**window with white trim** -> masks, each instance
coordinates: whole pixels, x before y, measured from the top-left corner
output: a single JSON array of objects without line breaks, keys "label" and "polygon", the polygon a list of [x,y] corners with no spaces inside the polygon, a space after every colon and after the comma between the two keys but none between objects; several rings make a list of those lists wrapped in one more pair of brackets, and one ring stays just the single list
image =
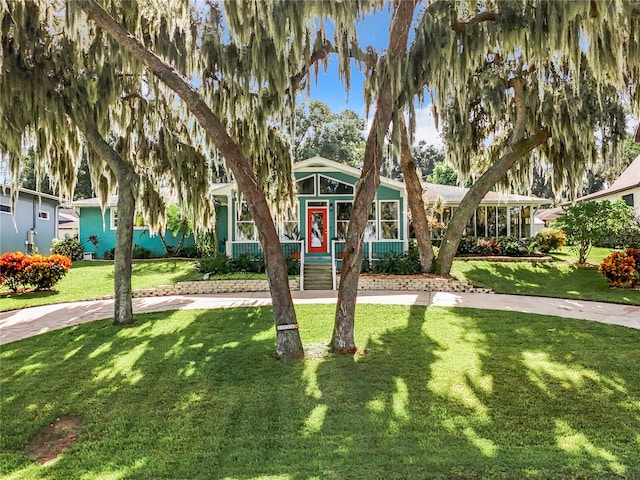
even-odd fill
[{"label": "window with white trim", "polygon": [[280,241],[296,241],[300,240],[299,224],[298,220],[284,221],[280,227]]},{"label": "window with white trim", "polygon": [[376,203],[375,205],[375,201],[372,205],[371,210],[369,214],[367,224],[365,228],[364,237],[364,241],[373,241],[377,240]]},{"label": "window with white trim", "polygon": [[353,205],[352,202],[335,201],[336,217],[336,237],[340,240],[346,240],[347,231]]},{"label": "window with white trim", "polygon": [[2,213],[6,213],[10,214],[12,210],[10,205],[2,204],[0,204],[0,212]]},{"label": "window with white trim", "polygon": [[237,210],[236,233],[236,241],[257,241],[258,237],[256,227],[247,203],[243,201]]},{"label": "window with white trim", "polygon": [[[139,212],[134,218],[134,224],[133,226],[134,230],[143,230],[147,228],[146,224],[145,224],[143,215]],[[116,208],[112,207],[110,210],[110,230],[117,230],[118,220],[118,214]]]},{"label": "window with white trim", "polygon": [[38,218],[42,220],[47,220],[47,222],[50,218],[49,212],[45,211],[38,211]]},{"label": "window with white trim", "polygon": [[399,211],[399,201],[395,200],[391,201],[380,201],[380,240],[395,240],[399,239],[400,224]]}]

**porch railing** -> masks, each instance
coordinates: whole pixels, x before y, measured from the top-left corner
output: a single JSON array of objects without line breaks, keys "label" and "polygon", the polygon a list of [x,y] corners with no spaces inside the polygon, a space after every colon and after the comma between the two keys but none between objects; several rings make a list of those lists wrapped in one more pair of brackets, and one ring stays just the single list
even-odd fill
[{"label": "porch railing", "polygon": [[[236,258],[242,255],[248,255],[252,257],[260,256],[264,256],[264,252],[260,243],[256,241],[245,241],[241,242],[227,241],[225,248],[227,256],[232,258]],[[281,241],[282,250],[285,257],[292,257],[298,262],[299,268],[300,290],[304,290],[304,240],[299,241]]]},{"label": "porch railing", "polygon": [[[403,253],[407,248],[406,242],[401,240],[396,241],[365,241],[363,245],[363,260],[368,262],[370,268],[373,268],[376,262],[382,259],[388,253]],[[337,273],[342,262],[343,253],[345,245],[345,241],[333,240],[331,243],[331,257],[332,271],[333,289],[337,290]]]}]

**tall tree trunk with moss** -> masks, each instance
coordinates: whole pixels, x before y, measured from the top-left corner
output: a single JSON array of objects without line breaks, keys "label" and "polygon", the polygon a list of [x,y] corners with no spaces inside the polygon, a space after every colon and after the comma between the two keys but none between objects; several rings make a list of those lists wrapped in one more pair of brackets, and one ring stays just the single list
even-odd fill
[{"label": "tall tree trunk with moss", "polygon": [[408,200],[414,232],[418,247],[420,268],[423,274],[431,270],[434,257],[434,253],[431,242],[430,233],[422,196],[422,186],[417,174],[415,164],[413,160],[411,147],[408,134],[403,116],[400,114],[397,119],[400,136],[401,149],[400,158],[400,162],[407,191]]},{"label": "tall tree trunk with moss", "polygon": [[106,141],[99,132],[94,121],[89,117],[84,125],[78,125],[85,135],[89,144],[113,171],[117,179],[118,189],[117,214],[116,241],[114,260],[114,291],[115,295],[114,308],[114,325],[126,325],[134,323],[132,308],[132,253],[136,194],[140,179],[130,164],[123,160],[120,156]]},{"label": "tall tree trunk with moss", "polygon": [[283,252],[268,203],[250,164],[237,143],[231,138],[219,118],[215,115],[189,83],[176,72],[173,68],[144,46],[93,0],[80,3],[80,6],[94,22],[135,58],[146,66],[150,71],[170,88],[184,101],[187,108],[194,116],[226,160],[248,205],[259,233],[264,255],[275,318],[277,342],[276,357],[283,359],[303,358],[304,353],[299,333],[297,329],[297,321],[288,281],[288,273]]},{"label": "tall tree trunk with moss", "polygon": [[361,175],[357,185],[345,243],[343,263],[337,301],[333,333],[330,345],[334,352],[348,354],[356,351],[354,334],[355,314],[359,278],[363,257],[363,243],[364,233],[380,179],[380,169],[385,135],[388,130],[396,106],[395,101],[397,94],[393,89],[390,69],[405,56],[409,29],[415,6],[415,0],[396,3],[391,22],[389,46],[386,57],[379,60],[377,67],[384,71],[376,104],[376,110],[366,143],[364,161]]}]

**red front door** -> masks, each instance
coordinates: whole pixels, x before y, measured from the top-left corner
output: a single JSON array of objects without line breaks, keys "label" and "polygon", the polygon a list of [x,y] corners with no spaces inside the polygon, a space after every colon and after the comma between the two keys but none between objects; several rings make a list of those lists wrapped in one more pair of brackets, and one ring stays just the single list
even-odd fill
[{"label": "red front door", "polygon": [[316,207],[307,209],[307,251],[310,253],[328,253],[328,243],[327,239],[328,235],[327,207]]}]

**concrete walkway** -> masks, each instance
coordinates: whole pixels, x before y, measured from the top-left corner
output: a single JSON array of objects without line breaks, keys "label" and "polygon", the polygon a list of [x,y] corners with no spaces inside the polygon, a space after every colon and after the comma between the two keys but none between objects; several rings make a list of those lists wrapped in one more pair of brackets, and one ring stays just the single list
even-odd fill
[{"label": "concrete walkway", "polygon": [[[361,291],[358,296],[358,303],[388,304],[477,308],[542,314],[607,323],[640,329],[640,306],[629,306],[598,302],[512,295],[473,293]],[[97,300],[50,305],[0,313],[0,345],[47,332],[86,322],[113,317],[113,300]],[[140,298],[133,298],[134,313],[145,313],[169,310],[227,308],[271,305],[271,300],[268,292],[250,293],[172,296]],[[295,304],[322,303],[336,303],[337,291],[304,291],[292,293]]]}]

